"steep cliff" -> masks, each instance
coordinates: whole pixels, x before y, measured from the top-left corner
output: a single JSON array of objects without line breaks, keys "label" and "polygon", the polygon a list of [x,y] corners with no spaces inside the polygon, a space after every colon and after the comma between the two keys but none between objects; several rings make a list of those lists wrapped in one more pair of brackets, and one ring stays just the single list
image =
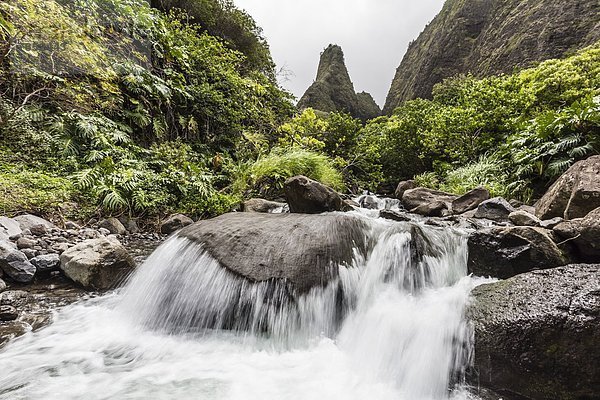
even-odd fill
[{"label": "steep cliff", "polygon": [[345,63],[343,51],[339,45],[329,45],[321,55],[316,80],[307,90],[298,103],[298,107],[302,109],[310,107],[324,112],[343,111],[364,121],[379,116],[382,112],[369,93],[356,93]]},{"label": "steep cliff", "polygon": [[445,78],[459,74],[471,73],[480,76],[512,72],[515,68],[528,66],[542,60],[561,57],[600,40],[600,1],[596,0],[447,0],[441,12],[425,29],[415,42],[411,44],[397,71],[385,104],[384,113],[389,114],[404,101],[420,97],[427,98],[431,96],[433,86]]}]

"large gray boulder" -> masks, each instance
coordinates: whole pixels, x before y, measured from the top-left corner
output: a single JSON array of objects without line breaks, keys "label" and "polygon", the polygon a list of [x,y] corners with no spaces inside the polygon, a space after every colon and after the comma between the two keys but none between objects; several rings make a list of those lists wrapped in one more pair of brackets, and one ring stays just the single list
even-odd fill
[{"label": "large gray boulder", "polygon": [[291,213],[296,213],[315,214],[334,211],[351,211],[352,207],[345,203],[339,194],[331,188],[318,182],[304,176],[295,176],[285,181],[284,188],[285,194],[289,207]]},{"label": "large gray boulder", "polygon": [[259,282],[275,279],[287,280],[298,292],[305,292],[316,286],[324,285],[338,272],[332,265],[350,263],[353,259],[355,247],[364,253],[366,249],[366,234],[368,230],[364,220],[356,216],[344,214],[324,214],[320,215],[294,214],[229,213],[213,219],[200,221],[181,230],[178,234],[202,245],[204,249],[224,267],[236,274],[252,281]]},{"label": "large gray boulder", "polygon": [[538,269],[558,267],[569,263],[568,259],[549,236],[550,232],[541,228],[527,227],[495,227],[476,231],[468,239],[469,256],[468,261],[468,270],[476,276],[488,276],[505,279],[522,273]]},{"label": "large gray boulder", "polygon": [[406,209],[411,210],[424,205],[437,202],[441,202],[445,204],[447,209],[451,209],[451,203],[459,197],[449,193],[422,187],[418,187],[418,188],[406,190],[402,197],[402,202]]},{"label": "large gray boulder", "polygon": [[263,199],[258,198],[254,198],[243,202],[242,207],[242,211],[247,212],[267,213],[278,212],[284,212],[290,210],[286,203],[271,201]]},{"label": "large gray boulder", "polygon": [[536,215],[541,219],[548,219],[556,217],[562,217],[566,219],[571,219],[584,217],[591,211],[600,206],[600,154],[576,163],[556,181],[539,201],[536,205]]},{"label": "large gray boulder", "polygon": [[49,229],[58,228],[54,224],[40,217],[30,214],[23,214],[25,215],[20,215],[13,218],[13,220],[17,222],[22,230],[29,230],[33,227],[38,225],[42,225]]},{"label": "large gray boulder", "polygon": [[21,283],[28,283],[32,281],[36,272],[36,267],[29,262],[28,258],[24,254],[9,243],[0,241],[0,269],[8,276],[15,281]]},{"label": "large gray boulder", "polygon": [[124,280],[133,270],[135,265],[133,260],[124,247],[115,238],[100,238],[87,240],[63,252],[60,257],[61,268],[67,277],[84,287],[88,289],[99,290],[105,290],[114,288]]},{"label": "large gray boulder", "polygon": [[528,399],[549,400],[597,399],[600,392],[600,325],[600,265],[569,265],[565,267],[531,272],[503,281],[477,287],[473,292],[474,299],[468,313],[475,327],[475,365],[474,384],[493,388],[503,393],[508,392]]},{"label": "large gray boulder", "polygon": [[468,211],[474,210],[483,202],[490,199],[490,193],[486,188],[482,187],[478,187],[470,191],[456,199],[452,203],[452,212],[455,214],[462,214]]}]

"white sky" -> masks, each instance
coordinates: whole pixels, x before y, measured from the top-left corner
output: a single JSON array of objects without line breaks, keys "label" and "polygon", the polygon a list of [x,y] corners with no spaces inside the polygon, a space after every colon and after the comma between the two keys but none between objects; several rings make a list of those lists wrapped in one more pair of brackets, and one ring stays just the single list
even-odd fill
[{"label": "white sky", "polygon": [[278,68],[284,68],[292,73],[287,80],[281,80],[282,85],[299,98],[315,79],[320,53],[330,43],[340,45],[344,51],[346,63],[357,92],[364,91],[370,92],[381,107],[384,103],[391,82],[410,41],[414,40],[424,28],[442,8],[444,0],[235,0],[236,5],[249,13],[263,29]]}]

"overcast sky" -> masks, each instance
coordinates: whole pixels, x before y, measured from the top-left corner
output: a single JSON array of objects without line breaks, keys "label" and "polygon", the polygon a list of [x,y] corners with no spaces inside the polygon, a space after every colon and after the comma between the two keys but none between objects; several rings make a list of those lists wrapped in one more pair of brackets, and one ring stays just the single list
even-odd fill
[{"label": "overcast sky", "polygon": [[235,0],[236,4],[250,14],[264,30],[277,66],[289,70],[292,74],[281,84],[299,98],[315,79],[320,53],[330,43],[340,45],[344,51],[346,63],[357,92],[366,91],[372,94],[379,105],[383,105],[395,72],[408,46],[442,8],[444,0]]}]

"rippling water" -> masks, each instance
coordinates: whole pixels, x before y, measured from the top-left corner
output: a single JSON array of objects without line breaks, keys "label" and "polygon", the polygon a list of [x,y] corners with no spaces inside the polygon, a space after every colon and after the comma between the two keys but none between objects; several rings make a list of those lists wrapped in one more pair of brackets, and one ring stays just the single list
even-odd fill
[{"label": "rippling water", "polygon": [[[225,271],[195,244],[183,238],[173,238],[161,246],[136,273],[123,290],[62,309],[56,314],[54,324],[16,340],[0,352],[0,399],[309,399],[358,399],[432,400],[473,398],[461,388],[463,373],[471,358],[471,330],[462,315],[475,281],[466,276],[466,239],[460,232],[420,226],[369,219],[371,236],[376,244],[367,258],[357,256],[353,265],[339,267],[339,274],[326,286],[302,295],[293,294],[280,282],[252,284]],[[414,240],[419,231],[426,239],[426,252],[415,258]]]}]

